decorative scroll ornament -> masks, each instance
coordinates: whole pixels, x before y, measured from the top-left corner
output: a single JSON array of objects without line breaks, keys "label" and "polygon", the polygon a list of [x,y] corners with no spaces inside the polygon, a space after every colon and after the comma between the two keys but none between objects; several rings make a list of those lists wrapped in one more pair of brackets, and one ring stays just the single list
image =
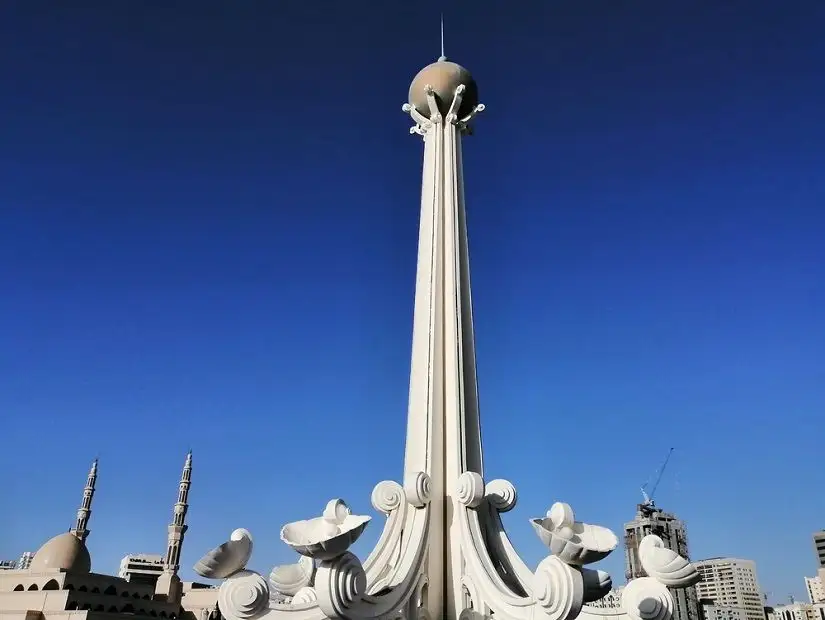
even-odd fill
[{"label": "decorative scroll ornament", "polygon": [[666,586],[652,577],[634,579],[627,584],[622,592],[622,608],[631,620],[669,620],[672,616],[674,605],[673,598]]},{"label": "decorative scroll ornament", "polygon": [[459,118],[457,114],[460,109],[466,87],[462,84],[456,88],[448,113],[444,117],[440,112],[433,88],[429,85],[425,86],[425,91],[430,115],[428,119],[411,103],[403,104],[402,111],[411,116],[415,124],[410,129],[410,134],[417,134],[423,136],[435,125],[439,125],[444,121],[457,127],[462,134],[472,135],[471,122],[477,114],[483,112],[487,107],[483,104],[477,104],[464,118]]},{"label": "decorative scroll ornament", "polygon": [[234,620],[249,620],[258,616],[268,606],[270,597],[267,583],[261,575],[252,571],[242,570],[233,574],[224,581],[219,590],[218,601],[219,608],[226,615],[228,611]]},{"label": "decorative scroll ornament", "polygon": [[[388,515],[384,533],[365,565],[348,549],[365,529],[371,518],[354,515],[342,500],[329,501],[321,517],[290,523],[282,528],[281,539],[303,557],[295,564],[273,568],[268,581],[255,572],[244,569],[252,551],[252,536],[244,529],[234,530],[229,541],[210,551],[195,566],[201,576],[224,579],[218,594],[219,609],[227,620],[287,619],[302,620],[382,618],[432,620],[424,607],[427,574],[420,573],[427,546],[422,544],[426,528],[413,529],[418,514],[427,518],[430,482],[425,473],[408,475],[405,486],[387,481],[378,484],[371,495],[374,508]],[[460,618],[478,620],[494,617],[515,620],[573,620],[578,616],[587,620],[597,620],[598,613],[588,611],[587,603],[608,594],[612,584],[608,573],[583,567],[607,556],[617,545],[617,537],[606,528],[578,522],[570,505],[556,502],[543,518],[530,519],[538,537],[550,553],[532,573],[513,551],[498,515],[514,507],[517,496],[514,485],[501,479],[486,484],[476,472],[464,472],[456,486],[461,511],[455,516],[462,528],[467,569],[461,580],[467,605]],[[641,564],[651,577],[632,580],[622,592],[622,614],[613,620],[671,620],[675,602],[667,586],[679,588],[694,584],[699,574],[690,562],[665,547],[661,539],[653,535],[643,538],[639,549]],[[406,527],[411,535],[407,538],[401,535]],[[404,514],[413,521],[397,520]]]}]

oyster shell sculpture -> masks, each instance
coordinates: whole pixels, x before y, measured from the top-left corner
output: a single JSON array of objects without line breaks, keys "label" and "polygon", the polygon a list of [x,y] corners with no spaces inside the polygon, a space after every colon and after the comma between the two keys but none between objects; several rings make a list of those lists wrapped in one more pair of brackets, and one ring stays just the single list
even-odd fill
[{"label": "oyster shell sculpture", "polygon": [[328,501],[322,517],[289,523],[282,528],[280,534],[281,540],[298,553],[314,560],[329,561],[343,555],[360,536],[372,518],[367,516],[352,515],[348,507],[341,499]]},{"label": "oyster shell sculpture", "polygon": [[581,571],[583,579],[584,589],[584,597],[583,602],[588,603],[596,601],[602,598],[608,594],[612,588],[612,578],[606,571],[587,569],[583,568]]},{"label": "oyster shell sculpture", "polygon": [[647,574],[668,587],[675,587],[682,588],[692,586],[701,580],[701,576],[695,566],[687,559],[666,547],[662,539],[655,535],[647,535],[642,540],[639,546],[639,557],[643,568]]},{"label": "oyster shell sculpture", "polygon": [[567,503],[555,502],[544,518],[535,518],[530,520],[539,538],[549,549],[551,553],[569,565],[581,566],[596,562],[608,556],[618,546],[618,539],[614,533],[607,528],[575,521],[574,513]]},{"label": "oyster shell sculpture", "polygon": [[297,563],[287,565],[275,566],[272,570],[269,577],[270,586],[270,590],[291,597],[295,597],[303,588],[308,587],[311,583],[315,573],[315,566],[314,562],[310,557],[302,556]]},{"label": "oyster shell sculpture", "polygon": [[206,554],[195,564],[194,569],[197,574],[203,577],[211,579],[224,579],[244,569],[251,555],[252,549],[252,537],[248,530],[240,528],[233,531],[230,536],[230,540],[213,549]]}]

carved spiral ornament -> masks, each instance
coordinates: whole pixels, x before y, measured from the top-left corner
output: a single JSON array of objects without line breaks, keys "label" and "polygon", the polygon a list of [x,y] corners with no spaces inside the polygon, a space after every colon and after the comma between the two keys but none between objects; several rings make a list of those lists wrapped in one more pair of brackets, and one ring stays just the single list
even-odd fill
[{"label": "carved spiral ornament", "polygon": [[484,481],[480,474],[468,471],[463,473],[459,478],[458,485],[458,499],[461,504],[471,508],[475,508],[479,506],[483,500],[484,496]]},{"label": "carved spiral ornament", "polygon": [[347,612],[360,602],[366,592],[367,584],[366,574],[358,558],[349,551],[334,560],[322,562],[316,574],[315,583],[315,589],[318,596],[319,607],[329,617],[348,616]]},{"label": "carved spiral ornament", "polygon": [[378,511],[387,514],[399,508],[405,497],[404,489],[396,482],[387,480],[379,483],[374,487],[371,496],[371,501],[374,508]]},{"label": "carved spiral ornament", "polygon": [[511,510],[516,506],[517,500],[517,491],[512,483],[503,479],[495,479],[486,484],[485,493],[490,502],[497,511],[503,513]]},{"label": "carved spiral ornament", "polygon": [[248,620],[258,615],[268,604],[270,596],[266,580],[260,575],[252,571],[243,570],[227,578],[220,586],[218,597],[218,605],[223,616],[229,620]]},{"label": "carved spiral ornament", "polygon": [[314,588],[308,586],[300,589],[291,600],[292,605],[315,603],[318,599],[317,595]]},{"label": "carved spiral ornament", "polygon": [[417,508],[421,508],[429,503],[431,495],[431,484],[430,477],[425,473],[420,471],[406,476],[404,484],[404,490],[407,501]]},{"label": "carved spiral ornament", "polygon": [[583,603],[584,595],[583,579],[579,570],[566,564],[554,556],[550,556],[539,564],[533,579],[533,596],[536,604],[541,610],[545,618],[552,620],[571,620],[580,614]]},{"label": "carved spiral ornament", "polygon": [[666,587],[654,579],[649,577],[633,579],[626,585],[622,593],[622,608],[631,620],[668,620],[672,617],[674,604],[672,596],[668,591]]}]

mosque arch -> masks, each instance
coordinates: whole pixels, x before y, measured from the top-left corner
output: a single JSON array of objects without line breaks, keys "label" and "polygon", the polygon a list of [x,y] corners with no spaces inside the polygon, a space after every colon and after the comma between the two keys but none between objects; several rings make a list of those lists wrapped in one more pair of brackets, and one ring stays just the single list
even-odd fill
[{"label": "mosque arch", "polygon": [[122,597],[127,598],[130,596],[128,592],[127,591],[123,591],[121,594]]},{"label": "mosque arch", "polygon": [[75,589],[74,585],[70,583],[66,583],[64,586],[64,590],[72,591]]},{"label": "mosque arch", "polygon": [[143,600],[151,600],[151,597],[147,594],[143,595]]},{"label": "mosque arch", "polygon": [[81,585],[78,589],[79,592],[86,592],[88,591],[86,586],[85,585]]},{"label": "mosque arch", "polygon": [[95,594],[99,594],[100,592],[100,591],[98,587],[93,587],[91,591],[91,593]]},{"label": "mosque arch", "polygon": [[38,588],[37,584],[32,583],[28,588],[28,591],[37,591],[38,589]]},{"label": "mosque arch", "polygon": [[136,599],[140,599],[141,598],[139,592],[138,594],[137,592],[132,595],[132,598]]},{"label": "mosque arch", "polygon": [[116,589],[114,585],[110,585],[105,589],[103,593],[106,595],[115,595],[117,594]]},{"label": "mosque arch", "polygon": [[48,581],[43,585],[42,590],[59,590],[60,588],[58,582],[54,579],[52,579]]},{"label": "mosque arch", "polygon": [[22,585],[24,584],[18,584],[18,585],[14,587],[13,591],[24,591],[25,589],[26,588]]}]

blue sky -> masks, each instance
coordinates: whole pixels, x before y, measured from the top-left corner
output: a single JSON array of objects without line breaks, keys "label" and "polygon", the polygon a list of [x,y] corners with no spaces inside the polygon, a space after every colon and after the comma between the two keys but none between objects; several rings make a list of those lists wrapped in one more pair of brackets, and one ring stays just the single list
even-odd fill
[{"label": "blue sky", "polygon": [[[412,75],[438,55],[438,8],[415,3],[91,2],[74,9],[64,2],[8,1],[0,10],[0,291],[0,448],[5,456],[0,557],[15,557],[71,525],[91,459],[102,459],[89,541],[95,571],[112,573],[125,552],[161,552],[185,452],[195,450],[184,578],[200,555],[241,525],[252,530],[257,545],[252,564],[262,571],[293,558],[277,537],[283,522],[316,515],[330,497],[342,497],[363,514],[374,484],[402,473],[422,145],[400,110]],[[518,549],[533,563],[543,552],[527,522],[558,499],[571,503],[581,518],[620,530],[670,446],[677,448],[657,494],[658,503],[687,519],[693,557],[732,555],[756,560],[763,588],[775,602],[804,594],[802,577],[815,571],[811,532],[825,526],[825,471],[820,432],[825,404],[825,176],[825,38],[825,4],[735,0],[724,3],[593,2],[445,3],[447,54],[473,71],[487,109],[464,149],[487,476],[512,479],[522,498],[506,522]],[[604,565],[623,583],[621,548]],[[381,529],[377,520],[365,535],[364,553]]]}]

